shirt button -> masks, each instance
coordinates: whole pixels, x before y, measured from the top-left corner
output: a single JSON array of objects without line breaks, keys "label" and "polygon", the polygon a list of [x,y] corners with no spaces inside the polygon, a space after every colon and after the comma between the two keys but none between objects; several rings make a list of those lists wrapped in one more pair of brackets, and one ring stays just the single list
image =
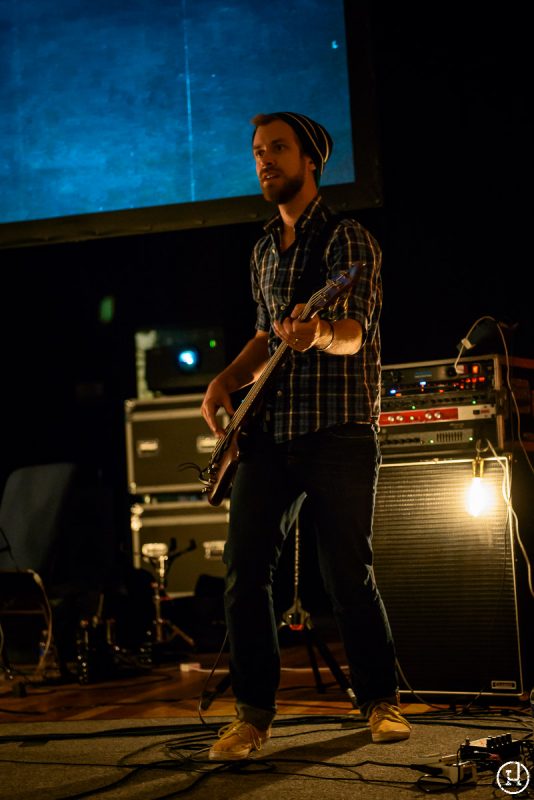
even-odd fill
[{"label": "shirt button", "polygon": [[282,397],[283,395],[283,391],[281,390],[277,390],[276,395],[278,397]]}]

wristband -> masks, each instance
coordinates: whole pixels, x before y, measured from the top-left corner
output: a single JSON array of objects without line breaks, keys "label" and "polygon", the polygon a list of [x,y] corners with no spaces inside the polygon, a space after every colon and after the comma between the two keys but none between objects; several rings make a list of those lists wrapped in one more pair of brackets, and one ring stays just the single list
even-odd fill
[{"label": "wristband", "polygon": [[326,347],[319,348],[319,347],[315,348],[322,352],[324,352],[330,349],[333,344],[335,336],[334,326],[332,324],[329,320],[325,320],[330,327],[331,334],[331,338]]}]

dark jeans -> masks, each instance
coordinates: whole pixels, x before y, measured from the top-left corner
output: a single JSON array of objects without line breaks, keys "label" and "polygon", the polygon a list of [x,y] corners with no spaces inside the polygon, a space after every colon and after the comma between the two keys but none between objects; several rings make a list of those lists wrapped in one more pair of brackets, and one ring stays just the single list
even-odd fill
[{"label": "dark jeans", "polygon": [[267,435],[259,433],[252,435],[236,474],[232,490],[229,532],[224,554],[227,571],[225,598],[226,619],[230,645],[230,673],[239,716],[263,729],[268,726],[276,711],[275,695],[279,684],[280,660],[277,628],[272,599],[272,581],[285,537],[305,495],[317,532],[317,547],[321,573],[336,619],[348,659],[351,681],[360,708],[365,713],[372,701],[387,698],[394,701],[397,688],[394,647],[387,616],[374,580],[372,565],[372,517],[380,457],[376,435],[371,425],[347,424],[325,429],[276,446]]}]

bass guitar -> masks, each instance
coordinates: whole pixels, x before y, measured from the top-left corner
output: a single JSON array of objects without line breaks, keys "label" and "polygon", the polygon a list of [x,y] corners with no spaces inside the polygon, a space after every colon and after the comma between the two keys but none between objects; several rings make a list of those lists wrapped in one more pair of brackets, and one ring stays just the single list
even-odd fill
[{"label": "bass guitar", "polygon": [[[211,506],[219,506],[226,496],[230,487],[241,456],[240,439],[248,423],[257,410],[267,385],[282,361],[288,347],[286,341],[282,341],[228,423],[223,436],[219,438],[212,452],[209,465],[200,471],[200,480],[205,486],[204,491]],[[362,262],[355,262],[349,270],[340,273],[333,279],[328,280],[324,286],[313,294],[305,305],[298,318],[302,322],[308,321],[321,311],[333,304],[335,300],[353,286],[362,266]]]}]

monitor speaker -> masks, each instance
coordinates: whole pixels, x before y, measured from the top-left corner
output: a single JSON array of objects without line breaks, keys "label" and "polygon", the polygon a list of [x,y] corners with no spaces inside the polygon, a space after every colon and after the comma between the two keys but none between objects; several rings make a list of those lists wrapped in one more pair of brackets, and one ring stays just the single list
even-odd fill
[{"label": "monitor speaker", "polygon": [[409,461],[398,463],[383,463],[380,469],[375,510],[374,533],[375,574],[395,638],[399,668],[401,693],[411,691],[424,695],[461,695],[520,696],[526,690],[524,641],[527,636],[519,594],[516,518],[511,504],[506,499],[511,480],[512,458],[505,456],[484,459],[483,480],[492,497],[490,509],[479,516],[471,516],[466,509],[466,492],[473,476],[472,459]]}]

